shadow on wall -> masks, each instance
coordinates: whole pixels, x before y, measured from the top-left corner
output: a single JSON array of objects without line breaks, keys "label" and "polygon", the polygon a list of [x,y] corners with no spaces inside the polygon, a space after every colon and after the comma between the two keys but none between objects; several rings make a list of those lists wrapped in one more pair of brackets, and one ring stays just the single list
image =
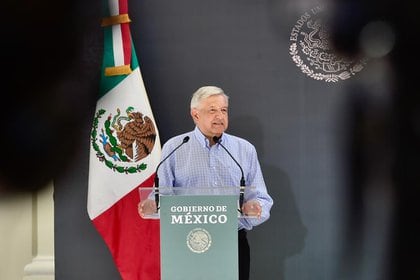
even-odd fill
[{"label": "shadow on wall", "polygon": [[268,272],[276,279],[281,280],[285,279],[284,272],[284,267],[286,259],[301,252],[304,248],[307,229],[303,224],[298,210],[288,176],[284,171],[274,166],[264,164],[263,160],[263,136],[262,125],[256,117],[252,116],[242,116],[232,119],[231,129],[234,134],[244,138],[253,143],[257,151],[268,190],[274,201],[270,219],[266,222],[250,231],[249,236],[251,251],[251,279],[261,279],[269,277]]},{"label": "shadow on wall", "polygon": [[[420,250],[420,228],[418,224],[420,217],[419,199],[420,195],[420,178],[419,174],[420,158],[420,103],[418,69],[420,43],[414,39],[420,27],[417,3],[412,1],[335,0],[332,13],[332,41],[338,51],[351,57],[368,54],[375,61],[386,61],[392,76],[380,79],[379,84],[388,85],[389,97],[384,106],[380,108],[374,86],[363,89],[354,89],[351,104],[352,108],[350,120],[353,121],[350,132],[349,155],[349,201],[348,210],[350,214],[345,221],[351,233],[343,241],[351,247],[342,258],[338,279],[356,279],[347,273],[357,271],[361,276],[369,268],[379,275],[379,279],[420,279],[420,268],[418,264],[418,254]],[[379,194],[388,198],[392,207],[385,208],[385,218],[390,220],[390,226],[371,239],[367,239],[365,234],[369,227],[368,218],[378,210],[373,208]],[[386,259],[380,260],[380,265],[372,268],[371,248],[377,238],[386,234],[390,237],[387,246]],[[378,93],[383,97],[387,92],[382,90]],[[367,262],[360,261],[363,257]]]},{"label": "shadow on wall", "polygon": [[34,191],[44,187],[57,175],[62,173],[70,163],[80,143],[84,140],[80,136],[83,127],[93,114],[96,99],[100,64],[95,51],[88,51],[96,37],[91,35],[101,31],[92,30],[92,26],[99,28],[100,16],[94,14],[98,9],[96,1],[71,1],[65,4],[50,0],[40,1],[15,1],[3,2],[3,10],[7,12],[1,17],[1,37],[3,38],[1,56],[2,65],[6,72],[2,80],[2,108],[0,115],[2,122],[2,133],[0,139],[2,154],[0,161],[0,193],[9,192]]}]

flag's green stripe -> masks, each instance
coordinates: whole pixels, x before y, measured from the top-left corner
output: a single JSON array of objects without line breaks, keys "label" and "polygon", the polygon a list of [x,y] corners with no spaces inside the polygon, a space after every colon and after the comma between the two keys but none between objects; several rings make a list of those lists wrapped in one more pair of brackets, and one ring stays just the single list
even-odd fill
[{"label": "flag's green stripe", "polygon": [[[112,40],[112,27],[104,27],[104,52],[103,59],[102,63],[100,87],[100,93],[98,98],[100,98],[113,88],[124,79],[127,75],[111,76],[106,76],[104,75],[106,67],[110,67],[114,66],[114,58]],[[132,70],[136,69],[139,66],[133,42],[131,41],[132,52],[131,67]]]}]

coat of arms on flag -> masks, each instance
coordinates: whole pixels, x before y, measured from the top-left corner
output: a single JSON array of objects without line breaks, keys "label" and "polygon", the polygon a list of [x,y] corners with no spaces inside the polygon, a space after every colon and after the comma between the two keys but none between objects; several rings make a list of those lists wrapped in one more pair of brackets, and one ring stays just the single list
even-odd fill
[{"label": "coat of arms on flag", "polygon": [[147,166],[144,162],[133,167],[132,163],[136,163],[145,158],[150,154],[154,147],[156,139],[156,131],[155,126],[151,118],[129,106],[125,111],[125,114],[122,114],[120,108],[116,108],[116,114],[114,115],[110,112],[103,123],[103,126],[99,128],[99,121],[106,113],[106,109],[99,109],[96,114],[92,131],[92,146],[99,160],[103,162],[108,167],[118,172],[130,173],[139,172],[146,169]]}]

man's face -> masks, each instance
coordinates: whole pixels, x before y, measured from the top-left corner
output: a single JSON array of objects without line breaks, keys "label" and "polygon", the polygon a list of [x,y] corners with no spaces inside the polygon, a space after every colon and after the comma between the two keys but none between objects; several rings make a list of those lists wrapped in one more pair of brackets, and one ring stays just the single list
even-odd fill
[{"label": "man's face", "polygon": [[228,103],[226,98],[222,95],[214,95],[202,100],[198,107],[191,109],[191,115],[195,123],[203,134],[210,139],[214,136],[220,136],[228,127]]}]

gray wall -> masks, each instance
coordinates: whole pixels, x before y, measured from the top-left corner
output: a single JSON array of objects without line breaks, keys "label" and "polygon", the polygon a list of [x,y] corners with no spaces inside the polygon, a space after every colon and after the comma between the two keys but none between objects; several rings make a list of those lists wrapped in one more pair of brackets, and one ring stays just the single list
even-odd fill
[{"label": "gray wall", "polygon": [[[343,246],[347,228],[345,224],[346,197],[345,148],[346,143],[348,102],[352,93],[348,90],[353,84],[360,83],[369,70],[365,70],[350,79],[334,83],[314,80],[303,73],[292,60],[289,51],[291,29],[302,14],[316,5],[308,1],[240,0],[204,0],[144,0],[130,2],[131,30],[145,84],[163,144],[170,137],[193,128],[189,113],[189,100],[193,91],[200,86],[210,84],[222,87],[231,98],[229,132],[250,140],[257,148],[268,188],[274,200],[271,219],[249,233],[252,255],[251,279],[310,280],[317,279],[336,280],[343,256]],[[103,279],[120,279],[108,250],[87,216],[86,207],[88,183],[89,123],[81,136],[86,141],[72,166],[65,175],[55,180],[55,221],[56,279]],[[92,26],[90,37],[86,40],[87,64],[95,64],[101,58],[102,31],[99,26]],[[355,279],[375,279],[375,273],[369,266],[377,267],[375,246],[367,269],[354,269],[363,276]],[[93,19],[99,19],[102,14],[93,14]]]}]

